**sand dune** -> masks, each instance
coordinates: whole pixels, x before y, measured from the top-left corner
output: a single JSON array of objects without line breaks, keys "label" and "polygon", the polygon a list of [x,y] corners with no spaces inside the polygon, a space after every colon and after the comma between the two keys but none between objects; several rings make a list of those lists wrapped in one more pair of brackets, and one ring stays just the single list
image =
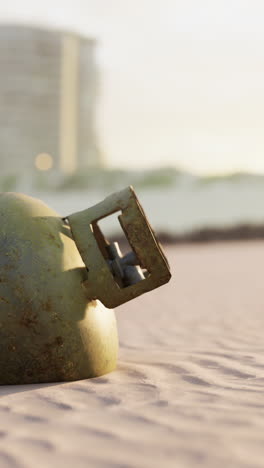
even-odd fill
[{"label": "sand dune", "polygon": [[0,387],[0,468],[55,467],[135,468],[190,467],[201,466],[211,468],[233,467],[263,467],[264,449],[264,347],[263,334],[264,316],[263,270],[264,260],[264,242],[251,242],[171,247],[167,249],[173,272],[173,279],[168,285],[119,308],[117,312],[120,335],[120,357],[117,371],[100,378],[63,384]]}]

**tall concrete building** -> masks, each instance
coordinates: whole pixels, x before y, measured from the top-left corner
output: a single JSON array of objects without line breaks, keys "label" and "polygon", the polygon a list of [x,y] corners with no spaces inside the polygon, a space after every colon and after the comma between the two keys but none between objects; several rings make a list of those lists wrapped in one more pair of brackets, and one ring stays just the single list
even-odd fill
[{"label": "tall concrete building", "polygon": [[73,173],[78,169],[91,166],[100,166],[101,163],[94,126],[97,84],[97,77],[95,61],[95,41],[69,32],[17,25],[9,25],[1,24],[0,29],[0,162],[1,174],[21,173],[47,169],[68,174]]}]

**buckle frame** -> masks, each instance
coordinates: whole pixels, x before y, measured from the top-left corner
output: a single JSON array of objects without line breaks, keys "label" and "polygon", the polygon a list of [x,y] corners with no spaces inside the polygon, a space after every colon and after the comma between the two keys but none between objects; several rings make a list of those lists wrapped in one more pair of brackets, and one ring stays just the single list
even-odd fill
[{"label": "buckle frame", "polygon": [[[88,278],[83,284],[90,300],[99,299],[107,308],[114,308],[144,293],[152,290],[168,282],[171,277],[169,265],[164,253],[149,222],[132,186],[129,186],[121,191],[108,196],[105,200],[90,208],[73,214],[67,217],[71,229],[72,235],[83,261],[88,271]],[[119,211],[122,212],[118,219],[126,237],[142,268],[146,269],[149,274],[145,279],[134,284],[122,287],[117,283],[109,265],[109,243],[101,231],[97,223],[102,219]]]}]

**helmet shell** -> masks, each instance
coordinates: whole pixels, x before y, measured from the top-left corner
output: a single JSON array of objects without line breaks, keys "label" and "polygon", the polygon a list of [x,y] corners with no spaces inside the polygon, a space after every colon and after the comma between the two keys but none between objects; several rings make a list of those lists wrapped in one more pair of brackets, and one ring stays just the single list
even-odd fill
[{"label": "helmet shell", "polygon": [[0,384],[13,384],[67,381],[99,376],[113,370],[116,366],[118,347],[118,337],[114,311],[105,308],[100,301],[88,301],[82,284],[89,276],[71,234],[70,228],[57,213],[40,201],[26,195],[14,193],[1,193],[0,198]]}]

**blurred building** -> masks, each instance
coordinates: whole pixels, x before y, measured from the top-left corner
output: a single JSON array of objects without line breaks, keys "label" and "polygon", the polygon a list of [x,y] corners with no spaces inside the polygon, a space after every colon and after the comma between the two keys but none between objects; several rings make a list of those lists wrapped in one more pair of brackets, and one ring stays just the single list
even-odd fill
[{"label": "blurred building", "polygon": [[97,80],[95,60],[95,41],[68,32],[16,25],[2,25],[0,27],[0,154],[1,174],[24,173],[29,171],[51,169],[60,173],[72,173],[79,169],[89,166],[100,166],[101,162],[94,128]]}]

